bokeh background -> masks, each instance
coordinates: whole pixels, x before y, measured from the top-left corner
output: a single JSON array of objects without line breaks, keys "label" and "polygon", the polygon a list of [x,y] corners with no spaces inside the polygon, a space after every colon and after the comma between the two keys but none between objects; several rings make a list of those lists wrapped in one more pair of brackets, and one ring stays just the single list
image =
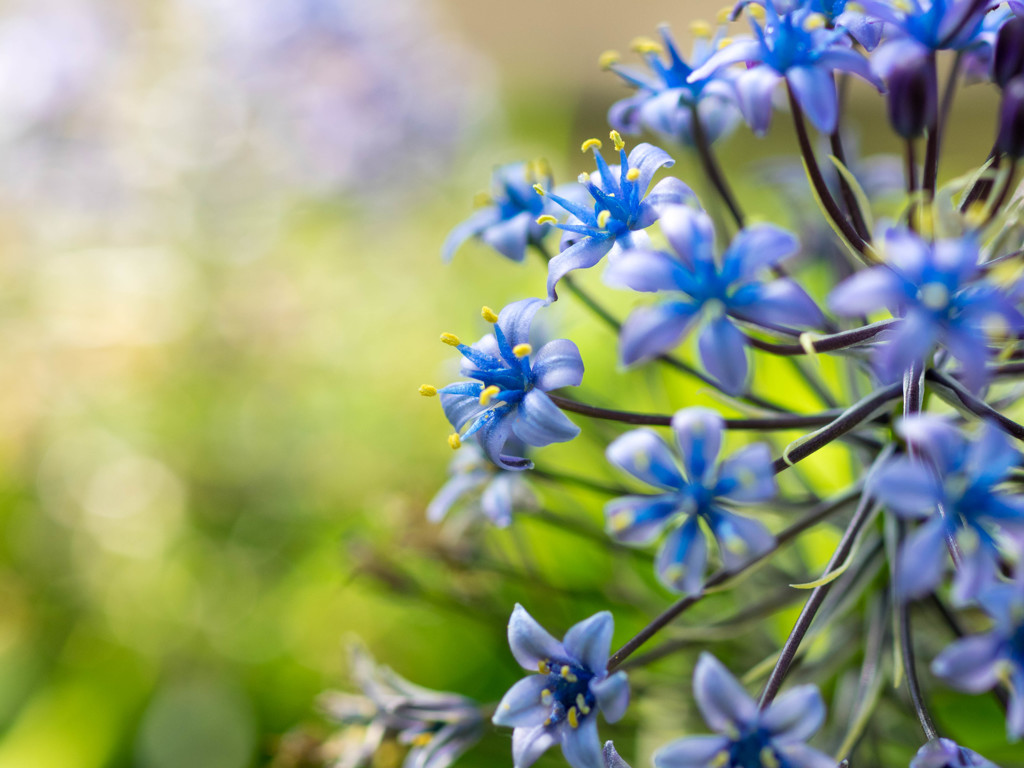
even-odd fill
[{"label": "bokeh background", "polygon": [[[451,363],[438,332],[482,333],[478,310],[542,291],[541,265],[516,266],[472,244],[442,268],[438,249],[448,229],[466,216],[495,164],[544,155],[563,181],[581,171],[580,140],[606,133],[605,110],[625,89],[596,65],[598,55],[669,20],[685,40],[689,21],[719,10],[706,2],[471,2],[467,0],[5,0],[0,5],[0,710],[0,768],[230,768],[299,765],[306,746],[329,732],[313,703],[324,689],[347,687],[344,645],[355,632],[379,660],[421,684],[492,700],[518,677],[503,640],[506,614],[519,599],[556,632],[605,605],[601,592],[616,579],[619,642],[669,599],[649,575],[649,563],[529,521],[515,533],[430,527],[422,515],[451,458],[440,408],[415,394],[422,381],[445,382]],[[572,307],[555,313],[583,348],[593,400],[635,391],[634,408],[665,402],[666,392],[642,374],[617,375],[613,339]],[[671,701],[683,708],[684,665],[666,668],[662,704],[644,709],[640,752],[679,732]],[[763,144],[739,134],[721,147],[731,173],[793,149],[793,137],[779,129]],[[948,146],[970,162],[981,161],[992,126],[967,106],[954,120]],[[597,444],[553,453],[552,464],[599,476],[605,471]],[[842,455],[827,455],[809,466],[821,488],[838,487],[851,472]],[[800,549],[793,569],[820,565],[835,534],[825,528]],[[463,765],[510,764],[504,732],[464,759]],[[784,207],[749,174],[740,191],[765,216]],[[596,531],[600,497],[564,497]],[[711,402],[688,384],[673,388],[671,403]],[[864,151],[893,151],[886,137],[862,130]],[[791,402],[809,397],[779,371],[776,381]],[[867,126],[883,115],[877,102],[856,102]],[[777,641],[791,617],[754,630]],[[970,105],[990,104],[981,90],[963,96]],[[631,304],[592,282],[619,309]],[[681,157],[679,174],[689,180],[695,167]]]}]

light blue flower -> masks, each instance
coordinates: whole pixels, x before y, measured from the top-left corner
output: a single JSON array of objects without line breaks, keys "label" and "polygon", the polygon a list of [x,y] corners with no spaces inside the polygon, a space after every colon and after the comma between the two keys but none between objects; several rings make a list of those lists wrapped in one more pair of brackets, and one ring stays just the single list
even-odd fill
[{"label": "light blue flower", "polygon": [[513,752],[514,768],[529,768],[551,745],[560,744],[564,756],[573,768],[606,768],[597,728],[597,712],[601,712],[609,722],[616,722],[624,715],[629,699],[628,681],[625,672],[608,673],[607,664],[613,632],[613,617],[605,610],[571,627],[560,643],[534,620],[521,605],[516,604],[508,625],[509,645],[516,660],[525,670],[536,673],[519,681],[504,695],[492,719],[496,725],[513,727]]},{"label": "light blue flower", "polygon": [[[695,25],[692,53],[688,60],[683,58],[667,26],[658,28],[664,45],[643,39],[635,46],[647,65],[647,71],[621,65],[616,60],[606,65],[637,91],[634,95],[618,101],[610,108],[608,119],[611,126],[624,133],[637,134],[646,129],[664,140],[694,146],[693,111],[696,107],[707,142],[712,143],[732,130],[739,117],[734,88],[730,81],[734,74],[727,70],[691,83],[687,78],[715,52],[726,35],[726,27],[722,24],[716,29]],[[662,58],[662,52],[667,53],[667,61]]]},{"label": "light blue flower", "polygon": [[826,26],[845,29],[855,41],[869,51],[873,50],[880,41],[884,25],[881,20],[869,17],[855,0],[741,0],[736,9],[750,5],[773,5],[777,13],[782,14],[801,8],[820,15],[826,20]]},{"label": "light blue flower", "polygon": [[922,596],[933,590],[939,583],[946,563],[947,540],[957,540],[962,559],[955,575],[955,596],[960,603],[973,598],[994,582],[1000,557],[1000,537],[1009,533],[1024,534],[1024,499],[1001,492],[999,486],[1021,457],[1004,433],[991,423],[985,423],[977,437],[970,442],[948,421],[932,415],[920,415],[902,419],[897,426],[898,431],[918,454],[919,459],[904,455],[892,458],[871,475],[869,482],[870,492],[898,515],[924,518],[924,522],[907,539],[900,553],[897,584],[903,598]]},{"label": "light blue flower", "polygon": [[832,758],[806,745],[805,741],[819,729],[825,717],[825,708],[817,688],[812,685],[798,686],[786,692],[762,711],[736,679],[714,656],[706,652],[701,655],[694,672],[693,695],[706,723],[720,735],[694,736],[675,741],[658,751],[653,758],[657,768],[836,768]]},{"label": "light blue flower", "polygon": [[593,209],[557,194],[549,193],[549,197],[572,215],[567,223],[555,225],[564,232],[561,252],[550,261],[547,285],[549,299],[557,299],[556,284],[570,271],[594,266],[613,249],[622,250],[646,241],[646,235],[641,231],[655,223],[665,206],[697,201],[690,187],[677,179],[669,177],[660,181],[648,194],[647,190],[656,172],[661,168],[673,165],[674,161],[665,151],[646,143],[638,144],[627,156],[624,143],[617,132],[611,134],[620,158],[620,166],[609,166],[600,154],[601,142],[593,138],[584,143],[584,149],[593,149],[597,170],[596,175],[582,173],[578,179],[593,199]]},{"label": "light blue flower", "polygon": [[857,0],[867,14],[885,22],[886,47],[897,45],[905,54],[913,56],[926,52],[950,49],[960,51],[975,45],[982,31],[985,17],[996,3],[980,0],[906,0],[896,3],[891,0]]},{"label": "light blue flower", "polygon": [[492,190],[489,203],[453,229],[442,246],[442,261],[449,262],[457,249],[470,238],[477,237],[511,261],[522,262],[528,244],[539,244],[550,229],[550,224],[536,222],[538,217],[555,213],[559,210],[547,198],[536,193],[535,185],[546,191],[551,189],[552,179],[545,165],[537,163],[515,163],[495,168],[492,178]]},{"label": "light blue flower", "polygon": [[715,537],[724,566],[734,569],[771,550],[775,539],[762,523],[727,510],[724,504],[760,502],[774,497],[776,489],[769,446],[761,442],[746,446],[718,464],[723,428],[722,416],[707,409],[696,407],[678,411],[671,421],[681,465],[663,439],[651,429],[638,429],[620,436],[607,447],[606,456],[611,463],[640,480],[663,491],[655,495],[632,495],[613,500],[604,507],[609,534],[621,543],[646,544],[656,539],[667,527],[674,527],[660,547],[655,563],[660,580],[671,589],[694,595],[702,591],[708,552],[700,521],[704,521]]},{"label": "light blue flower", "polygon": [[1024,736],[1024,571],[1020,571],[1012,584],[998,584],[982,596],[981,605],[994,621],[994,625],[988,633],[962,638],[943,650],[933,661],[932,672],[958,689],[972,693],[978,693],[992,689],[1001,682],[1007,683],[1010,695],[1006,726],[1008,737],[1014,741]]},{"label": "light blue flower", "polygon": [[859,316],[885,308],[901,319],[878,339],[883,342],[876,348],[874,360],[881,376],[887,380],[896,380],[911,364],[924,362],[937,345],[943,345],[962,364],[961,373],[966,384],[976,392],[986,381],[986,366],[990,353],[988,337],[991,330],[1002,332],[1024,330],[1024,320],[1009,293],[981,276],[979,243],[976,235],[930,242],[908,228],[890,228],[885,232],[883,250],[886,263],[855,274],[836,287],[829,296],[829,305],[836,313],[846,316]]},{"label": "light blue flower", "polygon": [[715,256],[713,223],[707,214],[678,205],[664,211],[661,228],[675,254],[645,249],[631,249],[611,258],[604,280],[612,285],[640,291],[669,293],[672,298],[635,310],[623,325],[620,337],[620,357],[625,365],[653,358],[674,348],[703,320],[699,341],[700,356],[706,369],[729,394],[738,395],[745,389],[748,369],[746,355],[747,339],[733,321],[737,319],[757,324],[808,327],[820,326],[824,318],[812,299],[790,279],[763,280],[763,272],[799,250],[798,240],[788,232],[767,224],[750,226],[738,233],[719,261]]},{"label": "light blue flower", "polygon": [[[519,510],[537,507],[537,499],[521,473],[498,468],[490,461],[475,443],[467,443],[455,456],[449,466],[450,478],[429,503],[426,512],[429,521],[436,523],[445,518],[453,508],[459,507],[472,516],[483,516],[497,527],[506,527],[511,524],[513,513]],[[523,447],[512,444],[505,447],[513,456],[524,453]]]},{"label": "light blue flower", "polygon": [[765,19],[764,27],[748,13],[756,39],[738,39],[718,52],[689,76],[692,81],[702,79],[723,68],[742,62],[748,67],[735,80],[740,107],[748,124],[759,135],[766,133],[771,121],[773,92],[778,84],[785,80],[797,101],[813,125],[825,134],[836,130],[838,115],[838,95],[833,73],[837,71],[854,74],[880,87],[867,59],[851,48],[845,29],[827,29],[813,21],[821,19],[809,9],[803,7],[780,14],[772,3],[763,4]]},{"label": "light blue flower", "polygon": [[537,447],[572,440],[580,431],[544,393],[550,390],[581,384],[584,367],[575,343],[565,339],[550,341],[534,353],[529,341],[534,314],[547,303],[540,299],[526,299],[507,305],[498,316],[486,307],[483,312],[484,318],[493,323],[493,332],[472,345],[465,345],[452,334],[442,334],[442,340],[458,349],[464,357],[461,374],[476,381],[455,383],[438,390],[445,413],[456,431],[448,440],[453,447],[458,447],[462,441],[474,435],[490,460],[503,469],[524,470],[533,466],[527,458],[505,453],[506,444],[515,437],[523,444]]},{"label": "light blue flower", "polygon": [[959,745],[947,738],[934,738],[921,747],[911,762],[909,768],[999,768],[995,764],[973,751]]}]

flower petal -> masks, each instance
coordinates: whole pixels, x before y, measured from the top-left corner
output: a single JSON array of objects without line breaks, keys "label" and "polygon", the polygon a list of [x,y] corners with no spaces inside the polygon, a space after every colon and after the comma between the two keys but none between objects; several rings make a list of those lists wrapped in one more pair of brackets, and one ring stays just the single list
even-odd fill
[{"label": "flower petal", "polygon": [[566,275],[574,270],[593,267],[610,251],[615,242],[613,237],[599,237],[587,236],[567,248],[553,258],[549,263],[547,283],[547,289],[549,300],[557,300],[556,285]]},{"label": "flower petal", "polygon": [[481,239],[501,254],[512,261],[519,262],[523,261],[534,217],[529,211],[524,211],[505,221],[499,222],[483,230],[480,235]]},{"label": "flower petal", "polygon": [[683,738],[670,743],[655,753],[653,759],[656,768],[706,768],[714,763],[715,758],[722,752],[728,753],[730,742],[728,738],[724,736],[707,735]]},{"label": "flower petal", "polygon": [[903,281],[891,270],[886,267],[874,267],[853,275],[842,282],[830,293],[827,302],[832,311],[841,316],[855,316],[870,313],[882,308],[895,312],[903,305],[907,298],[903,288]]},{"label": "flower petal", "polygon": [[604,679],[590,684],[590,689],[597,701],[599,707],[606,720],[610,723],[617,722],[624,715],[629,703],[629,685],[627,676],[625,672],[619,671]]},{"label": "flower petal", "polygon": [[801,685],[782,694],[761,716],[760,725],[771,734],[774,741],[780,744],[806,741],[819,729],[825,718],[825,706],[817,687],[813,685]]},{"label": "flower petal", "polygon": [[692,303],[680,301],[670,301],[635,309],[623,324],[620,331],[619,348],[620,359],[625,366],[651,359],[674,349],[688,333],[698,316],[699,307]]},{"label": "flower petal", "polygon": [[513,425],[514,434],[526,444],[541,447],[552,443],[568,441],[576,437],[580,431],[554,403],[549,397],[535,388],[527,393],[520,404]]},{"label": "flower petal", "polygon": [[958,689],[971,693],[978,693],[991,689],[999,680],[998,660],[1002,639],[995,632],[983,635],[971,636],[958,640],[943,650],[934,660],[931,666],[932,672],[945,680]]},{"label": "flower petal", "polygon": [[784,259],[796,253],[799,249],[799,242],[793,234],[776,226],[765,224],[750,225],[739,232],[733,239],[722,258],[722,278],[729,283],[738,280],[753,280],[766,268],[774,266]]},{"label": "flower petal", "polygon": [[742,287],[731,299],[728,305],[730,310],[739,309],[744,319],[767,325],[789,325],[801,327],[820,327],[824,319],[823,314],[814,301],[797,283],[788,279],[779,279],[763,284],[752,284]]},{"label": "flower petal", "polygon": [[689,186],[675,177],[668,177],[658,182],[651,191],[639,204],[636,219],[633,225],[635,229],[643,229],[651,225],[660,218],[670,209],[691,204],[697,205],[697,199],[695,194]]},{"label": "flower petal", "polygon": [[781,745],[777,749],[778,756],[783,758],[784,764],[793,768],[836,768],[836,762],[832,757],[802,743],[790,743]]},{"label": "flower petal", "polygon": [[531,364],[535,380],[534,385],[543,392],[569,386],[579,386],[582,381],[584,370],[583,362],[577,345],[568,339],[557,339],[546,344],[532,357]]},{"label": "flower petal", "polygon": [[764,501],[774,497],[777,490],[770,447],[765,443],[756,443],[740,449],[723,462],[720,467],[716,493],[731,501],[744,502]]},{"label": "flower petal", "polygon": [[492,226],[500,220],[500,215],[496,207],[489,207],[476,212],[453,229],[446,238],[441,250],[441,256],[444,263],[450,262],[458,248],[473,236],[477,236],[488,227]]},{"label": "flower petal", "polygon": [[661,220],[661,229],[670,245],[687,267],[692,271],[698,263],[713,263],[715,236],[713,224],[707,213],[683,206],[667,209],[663,214]]},{"label": "flower petal", "polygon": [[540,693],[548,687],[548,679],[546,675],[535,674],[519,680],[504,696],[498,705],[491,720],[497,726],[529,727],[543,724],[551,714],[551,706],[543,704]]},{"label": "flower petal", "polygon": [[528,768],[546,751],[557,742],[557,726],[550,726],[540,725],[533,728],[516,728],[513,732],[512,755],[513,753],[514,768]]},{"label": "flower petal", "polygon": [[607,741],[604,746],[603,753],[605,768],[631,768],[621,757],[616,750],[612,741]]},{"label": "flower petal", "polygon": [[462,497],[478,489],[487,483],[487,474],[478,472],[456,475],[450,478],[435,495],[427,506],[426,513],[428,521],[436,523],[443,519],[455,503]]},{"label": "flower petal", "polygon": [[756,135],[763,136],[770,126],[773,108],[773,93],[777,85],[783,78],[772,67],[760,65],[749,69],[737,78],[736,83],[739,105],[744,118]]},{"label": "flower petal", "polygon": [[726,393],[734,396],[742,394],[746,386],[748,367],[746,356],[746,341],[743,335],[725,315],[710,321],[701,332],[697,342],[704,367]]},{"label": "flower petal", "polygon": [[511,303],[505,306],[499,314],[497,323],[510,347],[530,342],[530,329],[535,315],[538,310],[545,306],[546,302],[542,299],[534,298],[528,298]]},{"label": "flower petal", "polygon": [[756,704],[732,674],[711,653],[703,652],[699,659],[694,672],[693,694],[705,720],[711,728],[717,731],[725,731],[731,727],[737,726],[744,728],[754,723],[758,717],[758,709]]},{"label": "flower petal", "polygon": [[636,169],[640,175],[634,182],[641,193],[646,191],[655,173],[662,167],[671,167],[675,162],[667,152],[649,143],[640,143],[631,150],[627,160],[630,170]]},{"label": "flower petal", "polygon": [[946,560],[945,522],[940,515],[936,514],[907,537],[899,555],[897,575],[897,587],[899,596],[903,600],[920,597],[932,591],[940,581]]},{"label": "flower petal", "polygon": [[900,456],[891,459],[872,473],[868,479],[868,491],[898,514],[912,516],[930,514],[943,499],[942,485],[931,470],[906,456]]},{"label": "flower petal", "polygon": [[[604,510],[609,535],[618,542],[640,545],[648,544],[655,540],[676,515],[690,513],[693,506],[691,498],[680,494],[664,494],[656,496],[629,496],[618,498],[606,504]],[[689,510],[681,505],[687,501],[691,501]]]},{"label": "flower petal", "polygon": [[718,509],[711,518],[711,526],[716,539],[724,566],[730,570],[736,570],[771,550],[775,544],[775,539],[764,524],[757,520]]},{"label": "flower petal", "polygon": [[709,409],[700,407],[691,407],[679,411],[673,415],[671,426],[682,458],[684,468],[690,481],[696,483],[703,483],[710,478],[720,451],[724,422],[721,415]]},{"label": "flower petal", "polygon": [[666,490],[676,490],[685,485],[671,450],[662,438],[651,429],[642,428],[625,433],[616,439],[606,448],[606,457],[608,461],[649,485]]},{"label": "flower petal", "polygon": [[603,755],[601,745],[598,734],[596,716],[590,715],[580,720],[579,726],[575,728],[564,726],[561,732],[561,743],[563,755],[572,768],[604,768]]},{"label": "flower petal", "polygon": [[835,131],[838,117],[838,94],[832,72],[819,66],[800,66],[788,68],[785,77],[793,93],[795,99],[803,109],[812,125],[822,133],[829,134]]},{"label": "flower petal", "polygon": [[699,594],[703,590],[704,572],[707,560],[707,543],[695,516],[692,516],[667,536],[656,557],[655,566],[658,577],[668,588],[689,595]]},{"label": "flower petal", "polygon": [[959,469],[967,457],[968,445],[964,435],[952,424],[947,419],[930,414],[920,414],[901,418],[896,426],[897,432],[916,450],[928,457],[934,464],[939,473],[944,475]]},{"label": "flower petal", "polygon": [[604,282],[611,286],[645,292],[668,291],[681,291],[693,295],[696,286],[691,275],[680,261],[663,252],[641,249],[634,249],[622,253],[616,257],[610,259],[603,276]]},{"label": "flower petal", "polygon": [[552,660],[566,660],[566,652],[562,644],[553,637],[536,622],[520,604],[516,604],[508,625],[508,636],[511,652],[520,666],[529,671],[534,672],[538,670],[540,662],[548,662]]},{"label": "flower petal", "polygon": [[613,615],[607,611],[602,611],[574,625],[567,631],[563,640],[563,646],[572,658],[595,675],[603,674],[606,668],[614,627]]}]

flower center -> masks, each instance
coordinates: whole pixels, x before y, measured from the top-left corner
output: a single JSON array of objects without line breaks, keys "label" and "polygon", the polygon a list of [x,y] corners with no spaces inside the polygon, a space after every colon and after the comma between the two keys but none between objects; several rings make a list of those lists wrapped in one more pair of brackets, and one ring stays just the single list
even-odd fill
[{"label": "flower center", "polygon": [[551,707],[551,712],[546,724],[556,724],[567,719],[571,728],[577,728],[584,717],[588,715],[596,705],[596,701],[589,688],[589,684],[593,677],[591,672],[574,664],[565,664],[552,659],[539,663],[540,672],[548,674],[548,684],[542,692],[542,703]]},{"label": "flower center", "polygon": [[760,729],[744,735],[732,744],[729,750],[729,765],[733,768],[786,768],[786,763],[781,760],[773,748],[769,745],[767,735]]}]

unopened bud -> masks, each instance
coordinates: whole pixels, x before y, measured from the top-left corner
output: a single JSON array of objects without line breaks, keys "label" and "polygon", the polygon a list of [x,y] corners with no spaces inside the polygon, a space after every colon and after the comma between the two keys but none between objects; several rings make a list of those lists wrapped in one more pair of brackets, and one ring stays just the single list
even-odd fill
[{"label": "unopened bud", "polygon": [[1019,159],[1024,156],[1024,75],[1019,75],[1009,81],[1003,91],[1003,98],[1000,112],[999,131],[995,146],[997,152],[1004,153],[1014,158]]},{"label": "unopened bud", "polygon": [[937,89],[934,69],[925,58],[914,58],[907,61],[896,64],[889,73],[887,99],[890,123],[898,134],[905,139],[919,138],[935,120],[937,115]]},{"label": "unopened bud", "polygon": [[1015,16],[1004,23],[1000,29],[995,44],[993,57],[992,72],[993,81],[1002,89],[1015,77],[1024,74],[1024,17]]}]

